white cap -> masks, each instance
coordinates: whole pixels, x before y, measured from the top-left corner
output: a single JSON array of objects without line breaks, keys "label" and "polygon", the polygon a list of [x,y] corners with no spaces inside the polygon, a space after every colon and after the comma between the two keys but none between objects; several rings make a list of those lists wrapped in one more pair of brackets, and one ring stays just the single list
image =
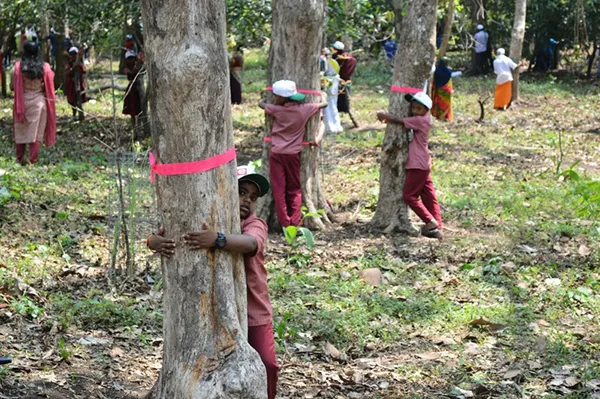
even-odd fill
[{"label": "white cap", "polygon": [[132,58],[137,58],[137,53],[133,50],[128,50],[125,55],[125,59]]},{"label": "white cap", "polygon": [[423,92],[419,92],[413,95],[409,94],[407,94],[404,98],[408,101],[416,101],[423,105],[428,109],[432,109],[432,102],[431,98],[425,93]]},{"label": "white cap", "polygon": [[337,41],[332,44],[333,48],[339,50],[343,50],[345,49],[345,45],[341,41]]},{"label": "white cap", "polygon": [[273,94],[277,95],[282,97],[289,98],[296,101],[301,101],[305,96],[297,92],[296,85],[294,81],[288,80],[280,80],[273,83],[272,88]]},{"label": "white cap", "polygon": [[73,47],[70,48],[68,52],[71,53],[73,52],[78,53],[79,51],[79,49],[78,48],[73,46]]},{"label": "white cap", "polygon": [[484,28],[484,26],[480,24],[478,25],[477,26],[477,30],[483,30]]},{"label": "white cap", "polygon": [[500,48],[498,49],[497,50],[497,54],[500,55],[505,55],[505,50],[506,49]]}]

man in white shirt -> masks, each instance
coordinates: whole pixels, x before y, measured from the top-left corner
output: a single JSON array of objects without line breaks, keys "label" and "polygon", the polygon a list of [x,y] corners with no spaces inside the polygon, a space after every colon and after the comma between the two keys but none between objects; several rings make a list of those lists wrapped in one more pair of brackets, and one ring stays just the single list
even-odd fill
[{"label": "man in white shirt", "polygon": [[488,47],[489,35],[484,29],[484,25],[477,25],[477,32],[474,36],[475,44],[475,51],[477,71],[479,73],[487,73],[487,62],[486,58]]},{"label": "man in white shirt", "polygon": [[493,64],[494,66],[494,71],[497,75],[494,108],[497,109],[506,110],[510,105],[512,98],[512,84],[513,78],[512,71],[519,66],[511,59],[505,56],[505,51],[502,47],[497,50],[497,57]]}]

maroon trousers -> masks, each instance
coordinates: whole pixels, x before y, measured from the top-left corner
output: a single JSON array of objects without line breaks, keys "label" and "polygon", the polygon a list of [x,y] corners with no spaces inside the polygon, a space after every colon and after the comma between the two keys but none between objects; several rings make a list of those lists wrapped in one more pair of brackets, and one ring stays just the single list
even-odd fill
[{"label": "maroon trousers", "polygon": [[265,366],[267,378],[268,399],[274,399],[276,396],[276,392],[279,366],[277,363],[275,352],[275,345],[273,332],[271,323],[266,325],[258,326],[248,328],[248,339],[249,343],[258,353]]},{"label": "maroon trousers", "polygon": [[[36,141],[33,143],[29,143],[29,162],[33,164],[37,162],[39,154],[39,151],[41,143],[40,141]],[[16,158],[18,163],[23,164],[25,163],[24,158],[27,144],[16,144]]]},{"label": "maroon trousers", "polygon": [[286,154],[270,153],[270,176],[271,188],[275,202],[276,213],[280,224],[284,228],[290,225],[299,226],[301,221],[301,216],[302,196],[300,178],[300,153],[292,154]]},{"label": "maroon trousers", "polygon": [[406,169],[406,178],[403,191],[403,199],[408,206],[415,212],[424,223],[428,223],[434,218],[437,222],[441,230],[442,226],[442,221],[440,208],[429,170],[411,169]]}]

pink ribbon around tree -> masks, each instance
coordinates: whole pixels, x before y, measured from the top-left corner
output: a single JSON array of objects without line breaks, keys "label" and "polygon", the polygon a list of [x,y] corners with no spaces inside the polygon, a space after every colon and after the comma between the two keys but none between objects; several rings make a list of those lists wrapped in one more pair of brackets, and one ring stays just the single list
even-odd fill
[{"label": "pink ribbon around tree", "polygon": [[391,91],[393,92],[402,93],[415,94],[424,91],[421,89],[413,88],[401,86],[391,86]]},{"label": "pink ribbon around tree", "polygon": [[154,156],[150,151],[149,156],[149,162],[151,168],[150,179],[154,184],[155,180],[155,174],[168,176],[201,173],[206,172],[228,163],[236,159],[236,151],[234,146],[227,151],[221,154],[202,160],[190,162],[166,164],[157,164]]}]

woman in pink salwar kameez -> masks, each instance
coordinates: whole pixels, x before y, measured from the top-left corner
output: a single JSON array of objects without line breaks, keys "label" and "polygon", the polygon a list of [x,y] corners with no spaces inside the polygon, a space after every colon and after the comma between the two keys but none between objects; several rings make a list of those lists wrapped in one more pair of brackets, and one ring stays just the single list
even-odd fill
[{"label": "woman in pink salwar kameez", "polygon": [[22,61],[16,63],[12,73],[11,88],[14,92],[13,118],[14,118],[13,130],[16,148],[16,160],[21,164],[27,163],[25,156],[26,148],[29,144],[29,163],[36,163],[38,159],[40,146],[43,140],[47,147],[54,146],[56,139],[56,117],[55,110],[54,75],[49,64],[41,59],[38,45],[34,42],[29,41],[24,43]]}]

